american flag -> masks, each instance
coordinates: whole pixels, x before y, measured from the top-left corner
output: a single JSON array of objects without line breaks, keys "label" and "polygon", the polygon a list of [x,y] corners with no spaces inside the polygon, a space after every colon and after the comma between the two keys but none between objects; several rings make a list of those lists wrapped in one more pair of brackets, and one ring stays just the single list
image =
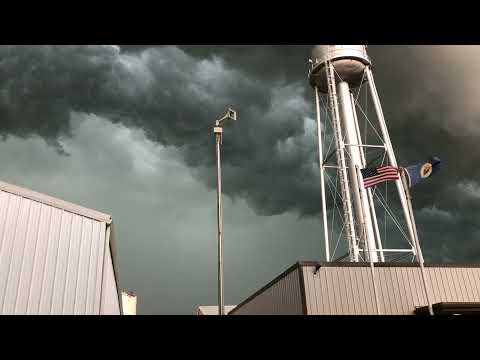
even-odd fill
[{"label": "american flag", "polygon": [[395,167],[389,166],[383,166],[376,168],[369,168],[361,169],[362,176],[364,181],[364,187],[367,188],[389,180],[395,180],[399,179],[399,169]]}]

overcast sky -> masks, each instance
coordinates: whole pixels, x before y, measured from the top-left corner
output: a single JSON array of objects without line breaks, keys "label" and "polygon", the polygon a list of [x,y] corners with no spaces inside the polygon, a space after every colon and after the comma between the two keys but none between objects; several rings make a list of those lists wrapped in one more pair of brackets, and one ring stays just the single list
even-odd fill
[{"label": "overcast sky", "polygon": [[[320,260],[324,257],[312,92],[306,82],[310,45],[280,46],[233,45],[217,46],[0,46],[0,128],[3,138],[0,142],[1,179],[111,214],[116,227],[120,286],[138,293],[138,311],[142,314],[192,314],[198,305],[216,304],[216,210],[214,141],[211,126],[229,105],[238,110],[239,121],[226,129],[223,148],[226,303],[236,305],[298,260]],[[414,207],[426,261],[449,262],[480,262],[480,192],[479,141],[480,46],[369,46],[369,53],[374,62],[374,73],[397,158],[402,165],[414,164],[431,154],[438,154],[445,162],[441,173],[426,184],[419,185],[414,192]]]}]

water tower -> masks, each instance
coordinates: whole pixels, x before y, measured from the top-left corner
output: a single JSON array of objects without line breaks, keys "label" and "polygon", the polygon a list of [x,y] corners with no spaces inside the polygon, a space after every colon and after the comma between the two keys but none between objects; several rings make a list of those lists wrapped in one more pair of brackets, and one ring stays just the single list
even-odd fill
[{"label": "water tower", "polygon": [[[413,215],[410,210],[406,190],[401,180],[395,180],[398,196],[396,200],[404,221],[400,221],[376,189],[364,188],[361,170],[369,166],[382,165],[398,167],[372,73],[372,63],[367,53],[367,45],[315,45],[310,62],[309,81],[315,92],[322,201],[326,260],[331,262],[331,234],[329,227],[325,179],[330,177],[329,172],[335,171],[338,188],[330,192],[338,195],[343,224],[341,237],[348,241],[348,256],[351,262],[365,261],[374,262],[385,262],[387,256],[409,254],[414,257],[418,255],[421,262],[421,252],[415,249],[415,232]],[[404,248],[387,249],[383,247],[376,209],[383,205],[409,245]],[[369,96],[375,112],[375,119],[366,115],[366,111],[361,107],[359,99],[360,91]],[[329,135],[334,145],[333,150],[330,154],[324,152],[325,138]],[[360,129],[370,127],[377,136],[372,140],[362,134]],[[369,155],[374,151],[381,154],[376,163],[369,164]],[[366,126],[360,126],[359,113],[362,117]],[[323,119],[323,132],[322,129],[322,113],[330,120]],[[330,134],[324,134],[328,129],[326,125],[330,125]]]}]

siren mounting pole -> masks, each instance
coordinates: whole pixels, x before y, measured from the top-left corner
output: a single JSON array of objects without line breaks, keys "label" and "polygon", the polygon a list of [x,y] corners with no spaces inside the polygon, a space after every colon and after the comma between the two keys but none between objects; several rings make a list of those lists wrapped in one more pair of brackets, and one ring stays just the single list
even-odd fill
[{"label": "siren mounting pole", "polygon": [[318,87],[315,87],[316,111],[318,142],[319,165],[321,189],[322,205],[323,223],[324,231],[325,253],[326,261],[330,263],[330,257],[329,240],[328,231],[327,214],[325,192],[324,168],[323,163],[323,146],[322,139],[321,120],[320,105],[319,92]]},{"label": "siren mounting pole", "polygon": [[222,193],[221,170],[221,163],[220,147],[222,140],[222,134],[223,130],[220,126],[216,126],[214,130],[216,145],[217,173],[217,225],[218,247],[218,315],[224,315],[224,277],[223,254],[223,223],[222,202],[221,191]]},{"label": "siren mounting pole", "polygon": [[223,239],[223,220],[222,197],[221,163],[221,159],[220,148],[222,143],[223,125],[225,121],[230,120],[237,121],[237,116],[236,111],[229,108],[225,116],[215,122],[214,132],[216,145],[217,177],[217,226],[218,248],[218,315],[225,315],[224,296],[224,262]]}]

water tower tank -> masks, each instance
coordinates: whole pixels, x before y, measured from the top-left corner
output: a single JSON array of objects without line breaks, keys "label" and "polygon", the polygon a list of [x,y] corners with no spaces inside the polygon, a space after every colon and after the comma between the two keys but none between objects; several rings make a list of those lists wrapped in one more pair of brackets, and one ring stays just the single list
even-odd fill
[{"label": "water tower tank", "polygon": [[328,88],[325,70],[325,63],[327,59],[331,61],[335,69],[337,77],[337,81],[345,81],[353,88],[359,86],[363,77],[365,67],[371,64],[369,57],[368,57],[365,45],[315,45],[312,51],[313,68],[309,77],[309,82],[312,87],[318,86],[320,91],[326,93]]}]

